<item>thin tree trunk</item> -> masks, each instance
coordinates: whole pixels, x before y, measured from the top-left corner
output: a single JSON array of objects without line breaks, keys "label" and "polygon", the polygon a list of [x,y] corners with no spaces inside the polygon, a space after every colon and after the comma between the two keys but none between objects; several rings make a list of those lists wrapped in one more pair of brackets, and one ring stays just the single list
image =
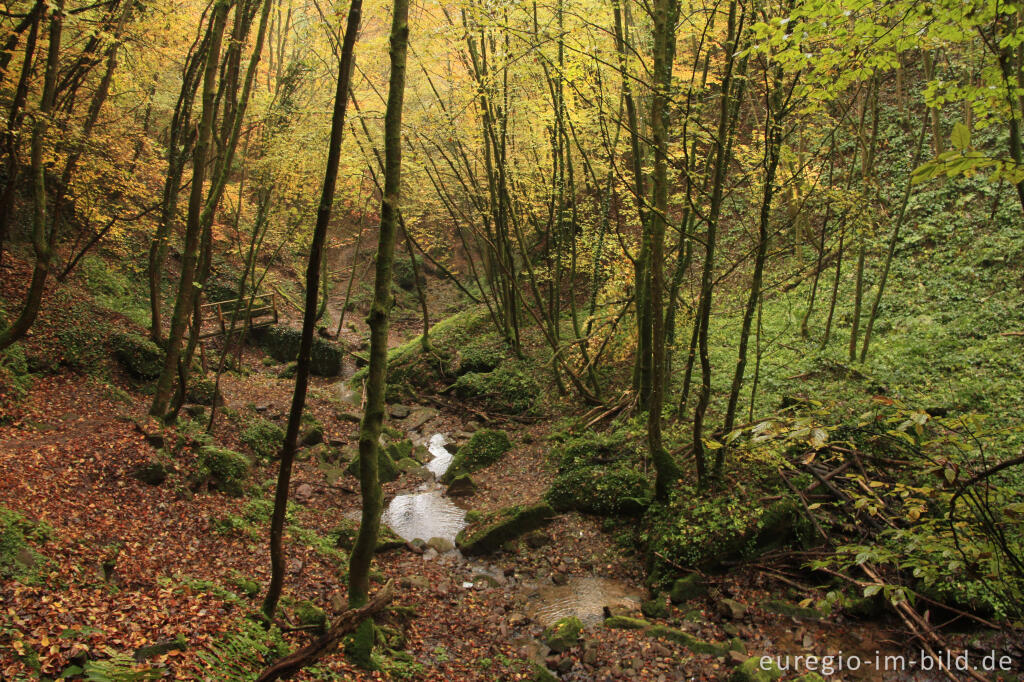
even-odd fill
[{"label": "thin tree trunk", "polygon": [[352,0],[349,10],[339,67],[325,175],[306,273],[306,286],[302,333],[297,361],[295,387],[281,456],[270,531],[271,579],[262,609],[265,615],[272,618],[276,610],[283,586],[286,567],[283,546],[283,534],[291,474],[308,384],[319,286],[320,266],[335,193],[354,52],[361,16],[361,0]]}]

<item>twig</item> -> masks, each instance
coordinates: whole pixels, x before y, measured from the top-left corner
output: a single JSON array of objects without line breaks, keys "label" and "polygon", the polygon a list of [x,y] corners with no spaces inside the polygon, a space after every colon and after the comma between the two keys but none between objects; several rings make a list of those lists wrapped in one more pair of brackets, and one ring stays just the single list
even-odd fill
[{"label": "twig", "polygon": [[827,545],[829,541],[829,537],[821,527],[811,510],[804,496],[789,480],[779,466],[777,470],[780,477],[791,491],[798,497],[805,511],[806,515]]}]

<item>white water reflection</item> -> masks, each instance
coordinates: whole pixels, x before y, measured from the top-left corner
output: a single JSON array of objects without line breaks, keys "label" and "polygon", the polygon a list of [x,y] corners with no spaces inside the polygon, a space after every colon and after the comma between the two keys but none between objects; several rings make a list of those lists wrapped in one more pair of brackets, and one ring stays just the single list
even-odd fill
[{"label": "white water reflection", "polygon": [[[442,495],[442,489],[435,483],[433,488],[425,492],[399,495],[393,498],[381,519],[398,535],[408,541],[419,538],[425,541],[435,537],[443,538],[454,543],[456,535],[466,526],[465,511],[457,506],[448,498]],[[453,456],[444,446],[446,439],[442,433],[431,435],[427,447],[433,458],[424,466],[436,477],[440,477],[450,466]]]},{"label": "white water reflection", "polygon": [[428,450],[433,457],[425,466],[436,478],[440,478],[448,469],[453,459],[453,455],[444,447],[447,441],[444,434],[438,433],[431,436],[428,442]]}]

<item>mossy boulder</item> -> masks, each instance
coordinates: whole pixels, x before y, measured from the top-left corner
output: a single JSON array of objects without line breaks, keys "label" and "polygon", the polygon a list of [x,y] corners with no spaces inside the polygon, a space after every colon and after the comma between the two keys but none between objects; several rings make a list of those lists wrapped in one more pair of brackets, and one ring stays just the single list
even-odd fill
[{"label": "mossy boulder", "polygon": [[[341,519],[343,520],[328,533],[336,547],[349,551],[353,550],[358,533],[360,522],[349,519]],[[406,542],[383,524],[379,530],[375,552],[383,552],[405,546]]]},{"label": "mossy boulder", "polygon": [[[386,448],[378,447],[378,477],[381,482],[389,482],[397,479],[402,472],[398,467]],[[347,466],[345,470],[348,474],[358,479],[360,475],[359,470],[360,455],[356,454]]]},{"label": "mossy boulder", "polygon": [[497,550],[505,543],[529,532],[537,529],[548,523],[555,515],[555,511],[546,502],[525,507],[515,506],[503,509],[497,513],[495,521],[471,533],[464,530],[458,535],[456,543],[466,556],[484,554]]},{"label": "mossy boulder", "polygon": [[310,601],[305,600],[296,605],[294,611],[296,619],[300,625],[313,627],[321,632],[326,629],[327,621],[327,617],[325,611]]},{"label": "mossy boulder", "polygon": [[653,599],[645,601],[641,604],[641,610],[644,616],[648,618],[655,618],[660,619],[667,618],[668,614],[668,609],[663,595],[660,595]]},{"label": "mossy boulder", "polygon": [[807,607],[803,607],[783,600],[773,599],[765,602],[762,607],[763,609],[777,614],[801,619],[820,620],[829,614],[815,608]]},{"label": "mossy boulder", "polygon": [[247,477],[251,463],[246,456],[228,449],[212,446],[200,447],[197,463],[196,479],[230,495],[237,496],[242,495],[242,485]]},{"label": "mossy boulder", "polygon": [[541,637],[542,641],[552,650],[556,652],[564,652],[576,646],[579,642],[583,626],[582,622],[577,617],[567,617],[559,620],[549,627],[545,629]]},{"label": "mossy boulder", "polygon": [[157,460],[152,460],[135,467],[131,473],[132,477],[140,481],[149,485],[158,486],[164,483],[170,471],[169,467],[164,462]]},{"label": "mossy boulder", "polygon": [[455,394],[465,400],[479,401],[492,411],[510,414],[524,414],[532,410],[540,393],[540,388],[527,366],[521,361],[506,360],[495,370],[488,372],[471,372],[459,376],[454,385]]},{"label": "mossy boulder", "polygon": [[[753,656],[749,658],[734,670],[730,678],[730,682],[773,682],[782,677],[782,671],[780,670],[772,657]],[[762,665],[762,662],[767,663],[767,665]]]},{"label": "mossy boulder", "polygon": [[651,496],[651,486],[644,473],[623,467],[586,466],[566,471],[556,477],[546,495],[547,501],[558,511],[574,510],[604,516],[627,515],[639,515],[646,507]]},{"label": "mossy boulder", "polygon": [[674,581],[669,594],[672,604],[679,604],[703,596],[707,591],[706,585],[699,574],[695,573],[684,576]]},{"label": "mossy boulder", "polygon": [[158,345],[151,340],[138,335],[126,333],[117,333],[112,335],[110,340],[115,356],[129,374],[136,379],[143,380],[152,380],[158,378],[163,368],[165,353]]},{"label": "mossy boulder", "polygon": [[651,623],[647,620],[625,616],[612,616],[605,619],[603,623],[604,627],[611,629],[621,629],[644,630],[650,627]]},{"label": "mossy boulder", "polygon": [[275,423],[261,418],[255,418],[239,433],[239,438],[255,456],[265,460],[270,460],[278,458],[286,435],[284,429]]},{"label": "mossy boulder", "polygon": [[[301,331],[280,325],[267,328],[260,336],[261,341],[269,354],[276,360],[283,363],[289,363],[297,359],[301,342]],[[314,337],[311,352],[311,360],[310,371],[315,375],[332,377],[340,374],[344,352],[340,345],[332,343],[318,337]]]},{"label": "mossy boulder", "polygon": [[460,474],[451,481],[444,494],[449,497],[466,497],[474,495],[478,489],[476,484],[469,474]]},{"label": "mossy boulder", "polygon": [[483,429],[473,434],[469,441],[458,449],[448,469],[441,478],[441,483],[452,483],[458,476],[475,472],[499,460],[512,447],[507,435],[503,430]]}]

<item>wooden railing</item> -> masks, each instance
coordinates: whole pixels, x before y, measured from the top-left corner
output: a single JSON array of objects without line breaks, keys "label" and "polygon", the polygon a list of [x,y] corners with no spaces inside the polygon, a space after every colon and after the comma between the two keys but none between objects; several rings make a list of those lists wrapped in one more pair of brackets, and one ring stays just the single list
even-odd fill
[{"label": "wooden railing", "polygon": [[201,306],[201,318],[204,328],[209,316],[216,325],[212,331],[201,331],[199,338],[204,339],[227,334],[231,323],[231,317],[239,310],[235,328],[239,331],[246,328],[252,329],[270,326],[278,323],[278,311],[275,294],[256,294],[252,300],[252,308],[248,298],[226,300],[206,303]]}]

